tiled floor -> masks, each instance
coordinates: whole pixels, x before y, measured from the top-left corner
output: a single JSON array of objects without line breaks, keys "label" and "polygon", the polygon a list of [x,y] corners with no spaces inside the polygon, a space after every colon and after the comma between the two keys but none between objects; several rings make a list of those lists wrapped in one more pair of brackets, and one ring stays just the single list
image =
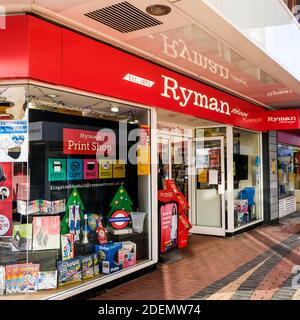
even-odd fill
[{"label": "tiled floor", "polygon": [[108,290],[103,294],[92,298],[99,300],[119,299],[123,300],[130,299],[156,300],[173,299],[219,299],[223,300],[234,299],[251,299],[255,300],[268,299],[300,299],[300,290],[292,286],[292,282],[295,275],[291,273],[293,267],[300,264],[300,213],[296,213],[282,220],[277,226],[262,226],[233,238],[222,238],[194,235],[190,236],[188,248],[180,249],[179,254],[183,256],[179,261],[160,264],[158,270],[122,285]]}]

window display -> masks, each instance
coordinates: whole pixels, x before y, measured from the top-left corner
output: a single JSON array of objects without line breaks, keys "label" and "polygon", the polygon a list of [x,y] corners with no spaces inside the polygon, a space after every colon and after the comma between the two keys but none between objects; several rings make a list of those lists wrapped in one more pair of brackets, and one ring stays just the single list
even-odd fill
[{"label": "window display", "polygon": [[279,198],[282,199],[287,197],[294,196],[295,184],[294,161],[294,148],[291,146],[282,145],[278,145],[278,172],[279,194]]},{"label": "window display", "polygon": [[258,133],[243,130],[234,128],[233,131],[233,166],[234,188],[234,226],[237,228],[262,218],[261,195],[262,190],[261,183],[261,169],[260,146],[260,137]]},{"label": "window display", "polygon": [[[150,148],[150,111],[132,106],[30,85],[26,91],[24,87],[6,88],[1,94],[14,105],[20,107],[25,112],[19,112],[23,118],[17,118],[11,111],[14,107],[0,109],[10,116],[1,122],[6,129],[0,133],[0,294],[25,293],[50,290],[73,283],[80,283],[114,273],[151,259],[149,231],[151,227]],[[30,134],[28,138],[28,117],[30,125]]]}]

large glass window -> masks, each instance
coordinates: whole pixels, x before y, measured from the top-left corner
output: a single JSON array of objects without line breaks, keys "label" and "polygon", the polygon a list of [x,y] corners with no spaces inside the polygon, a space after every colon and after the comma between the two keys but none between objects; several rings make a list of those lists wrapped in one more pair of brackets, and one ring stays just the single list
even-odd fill
[{"label": "large glass window", "polygon": [[[10,198],[10,203],[6,213],[12,229],[4,237],[0,232],[0,294],[26,293],[58,288],[67,286],[72,283],[82,284],[135,266],[151,258],[151,217],[150,111],[146,109],[86,96],[30,85],[26,103],[24,88],[22,101],[17,103],[29,114],[29,142],[26,153],[23,149],[19,132],[5,153],[13,159],[10,163],[1,162],[0,173],[0,191],[2,198]],[[17,96],[16,89],[5,100],[10,101]],[[2,107],[1,112],[9,110]]]},{"label": "large glass window", "polygon": [[234,226],[237,228],[262,218],[262,198],[261,159],[260,134],[258,133],[248,131],[235,128],[233,130],[233,167],[234,189]]}]

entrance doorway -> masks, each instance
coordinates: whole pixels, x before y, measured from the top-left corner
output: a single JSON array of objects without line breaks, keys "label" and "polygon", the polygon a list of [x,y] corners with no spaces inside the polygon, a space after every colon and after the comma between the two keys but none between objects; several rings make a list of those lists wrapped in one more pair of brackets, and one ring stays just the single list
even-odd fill
[{"label": "entrance doorway", "polygon": [[193,144],[194,159],[193,168],[193,182],[195,193],[194,210],[192,210],[192,221],[193,227],[191,231],[192,233],[225,236],[225,201],[224,197],[225,191],[225,175],[224,152],[224,137],[220,136],[221,137],[211,137],[195,138]]}]

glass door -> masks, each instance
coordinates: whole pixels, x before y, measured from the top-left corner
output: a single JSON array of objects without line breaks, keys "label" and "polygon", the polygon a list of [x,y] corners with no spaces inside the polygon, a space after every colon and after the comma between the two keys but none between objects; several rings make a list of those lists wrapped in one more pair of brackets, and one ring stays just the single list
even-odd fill
[{"label": "glass door", "polygon": [[224,157],[224,137],[208,137],[206,138],[196,138],[194,141],[194,153],[195,157],[193,175],[196,195],[195,196],[194,210],[192,210],[192,221],[193,227],[191,231],[193,233],[225,236],[225,204],[224,200],[225,186]]},{"label": "glass door", "polygon": [[190,190],[189,171],[189,163],[191,162],[189,156],[189,151],[191,148],[192,140],[190,137],[163,134],[159,134],[158,139],[158,190],[164,189],[164,180],[171,179],[175,181],[176,185],[186,198],[189,203]]}]

